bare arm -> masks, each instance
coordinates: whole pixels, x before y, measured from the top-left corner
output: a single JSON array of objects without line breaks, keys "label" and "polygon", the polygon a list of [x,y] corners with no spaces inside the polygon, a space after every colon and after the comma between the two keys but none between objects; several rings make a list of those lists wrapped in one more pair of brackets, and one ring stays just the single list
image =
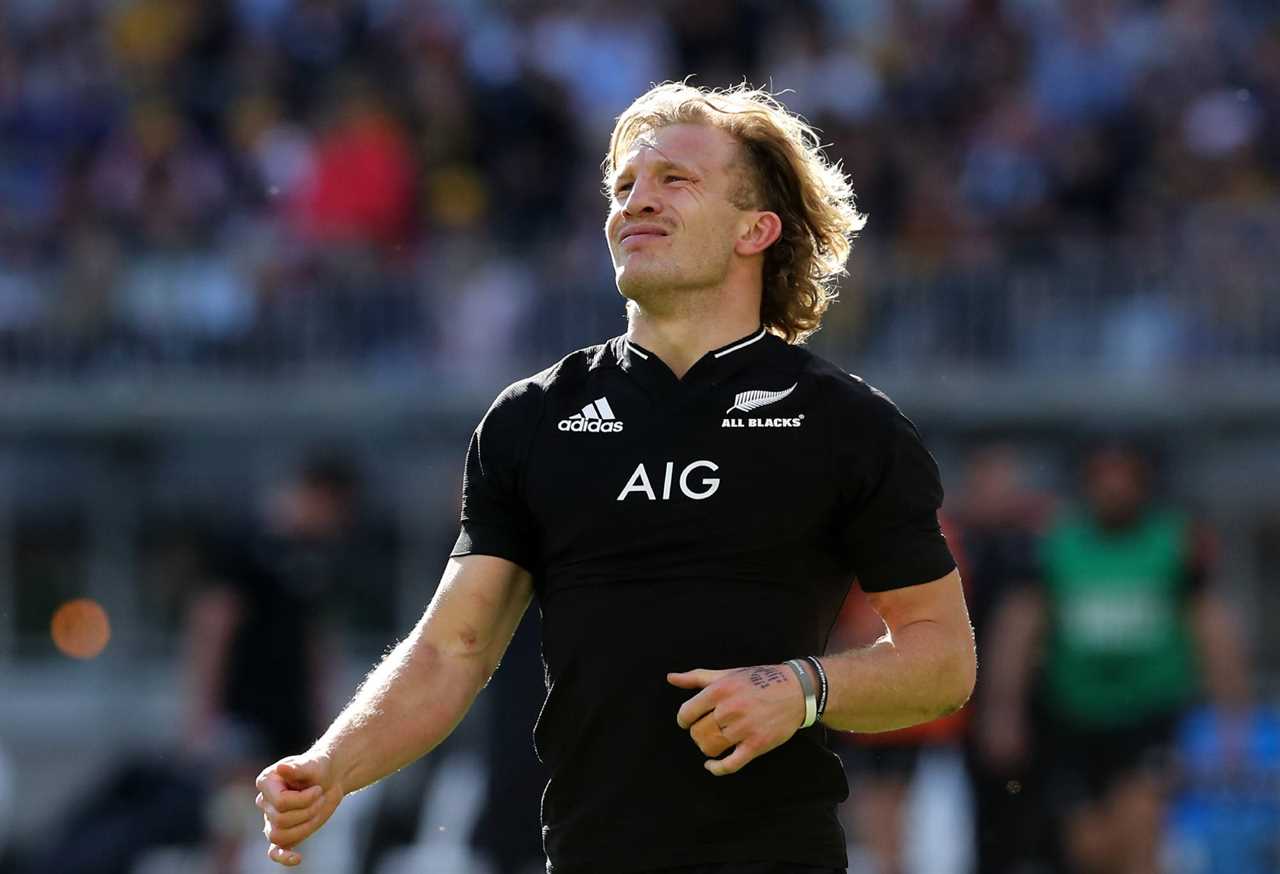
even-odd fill
[{"label": "bare arm", "polygon": [[190,749],[199,751],[208,743],[216,720],[224,705],[222,697],[230,645],[241,615],[240,601],[232,590],[224,586],[217,586],[206,590],[196,597],[190,608],[187,619],[187,637],[185,651],[185,668],[187,687],[186,741]]},{"label": "bare arm", "polygon": [[530,574],[508,561],[488,555],[450,559],[437,593],[413,631],[391,651],[363,683],[357,694],[312,748],[332,758],[345,793],[358,790],[411,763],[441,743],[459,723],[496,668],[533,595]]},{"label": "bare arm", "polygon": [[1207,696],[1215,707],[1227,713],[1240,713],[1248,707],[1251,695],[1247,660],[1242,635],[1235,614],[1218,594],[1211,589],[1199,595],[1192,601],[1190,619],[1196,643]]},{"label": "bare arm", "polygon": [[293,848],[324,824],[343,797],[398,770],[430,751],[453,731],[495,669],[532,597],[531,574],[511,562],[491,556],[474,555],[450,559],[435,597],[411,633],[392,650],[365,680],[355,696],[307,753],[279,761],[258,775],[258,805],[264,812],[271,860],[295,866],[302,858]]},{"label": "bare arm", "polygon": [[977,716],[977,736],[980,747],[989,765],[1001,770],[1012,768],[1026,758],[1029,751],[1028,713],[1031,683],[1040,663],[1040,653],[1047,620],[1047,612],[1043,596],[1036,590],[1028,587],[1010,594],[997,609],[990,623],[989,643],[984,658],[984,683],[983,704]]},{"label": "bare arm", "polygon": [[831,690],[823,723],[834,729],[863,732],[879,732],[905,727],[947,715],[963,706],[973,690],[976,674],[974,641],[959,574],[955,571],[933,582],[868,595],[871,604],[885,621],[886,633],[873,645],[822,657]]}]

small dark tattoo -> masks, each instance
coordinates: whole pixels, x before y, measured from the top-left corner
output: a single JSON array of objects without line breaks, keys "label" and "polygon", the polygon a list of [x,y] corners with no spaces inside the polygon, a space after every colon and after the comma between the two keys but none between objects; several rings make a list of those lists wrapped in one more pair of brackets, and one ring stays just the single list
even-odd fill
[{"label": "small dark tattoo", "polygon": [[775,685],[788,682],[786,674],[776,666],[758,666],[749,669],[749,680],[755,687],[763,689]]}]

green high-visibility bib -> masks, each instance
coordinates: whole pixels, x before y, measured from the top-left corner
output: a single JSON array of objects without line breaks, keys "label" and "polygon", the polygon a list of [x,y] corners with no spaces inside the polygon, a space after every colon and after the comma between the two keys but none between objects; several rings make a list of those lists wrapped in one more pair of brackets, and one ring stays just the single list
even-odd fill
[{"label": "green high-visibility bib", "polygon": [[1155,511],[1124,532],[1102,530],[1086,515],[1072,515],[1053,528],[1043,544],[1042,563],[1049,608],[1049,634],[1045,683],[1048,707],[1055,717],[1079,728],[1121,727],[1176,710],[1193,694],[1198,683],[1186,612],[1188,520],[1175,512]]}]

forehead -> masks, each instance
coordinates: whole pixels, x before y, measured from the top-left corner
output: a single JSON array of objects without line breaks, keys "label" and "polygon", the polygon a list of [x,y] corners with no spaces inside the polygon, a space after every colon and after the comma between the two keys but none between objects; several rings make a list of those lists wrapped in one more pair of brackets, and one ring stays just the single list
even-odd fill
[{"label": "forehead", "polygon": [[689,167],[704,174],[728,170],[737,155],[738,142],[730,133],[711,125],[682,123],[645,131],[636,138],[619,158],[616,173],[622,175],[646,164],[675,164]]}]

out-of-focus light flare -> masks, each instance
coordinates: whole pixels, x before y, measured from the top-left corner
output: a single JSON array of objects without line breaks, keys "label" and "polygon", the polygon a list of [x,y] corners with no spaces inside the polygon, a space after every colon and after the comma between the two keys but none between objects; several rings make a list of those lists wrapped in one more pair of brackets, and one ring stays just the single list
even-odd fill
[{"label": "out-of-focus light flare", "polygon": [[104,608],[95,600],[87,598],[77,598],[62,604],[53,615],[50,629],[53,642],[60,652],[71,658],[86,660],[96,658],[107,646],[111,634],[109,618]]}]

